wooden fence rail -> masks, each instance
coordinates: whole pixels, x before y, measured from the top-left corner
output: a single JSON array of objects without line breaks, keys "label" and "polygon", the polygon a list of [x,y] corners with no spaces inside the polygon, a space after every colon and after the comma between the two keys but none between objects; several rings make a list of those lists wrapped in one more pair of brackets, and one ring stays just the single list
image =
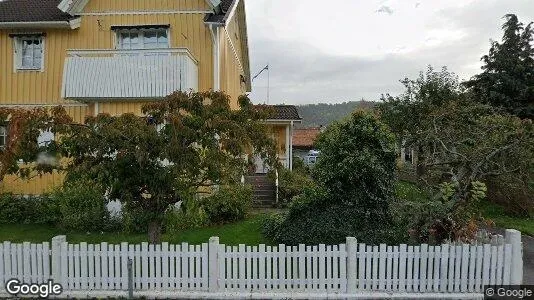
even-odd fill
[{"label": "wooden fence rail", "polygon": [[[21,244],[6,242],[0,243],[0,293],[5,290],[5,282],[14,277],[26,283],[41,283],[50,279],[62,285],[65,291],[127,291],[130,283],[134,291],[187,291],[212,293],[255,292],[301,292],[323,294],[351,294],[374,291],[409,293],[482,293],[484,285],[522,284],[522,255],[521,234],[515,230],[507,230],[505,240],[500,243],[478,245],[460,244],[432,246],[426,244],[415,246],[402,245],[396,246],[358,244],[355,238],[347,238],[346,244],[309,246],[265,246],[227,246],[219,243],[218,237],[214,237],[202,245],[171,245],[167,243],[152,245],[145,243],[133,245],[126,243],[114,245],[103,243],[94,245],[85,243],[69,244],[64,236],[53,237],[51,247],[48,243],[34,244],[26,242]],[[128,264],[130,260],[133,281],[129,283]]]}]

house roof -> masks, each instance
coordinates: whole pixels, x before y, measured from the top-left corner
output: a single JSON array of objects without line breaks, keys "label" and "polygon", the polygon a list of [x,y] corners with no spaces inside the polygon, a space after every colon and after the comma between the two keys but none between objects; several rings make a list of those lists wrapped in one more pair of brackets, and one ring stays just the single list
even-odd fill
[{"label": "house roof", "polygon": [[211,23],[224,23],[227,19],[234,4],[234,1],[238,1],[236,0],[221,0],[220,9],[219,13],[215,13],[207,15],[205,19],[206,22]]},{"label": "house roof", "polygon": [[298,148],[305,149],[309,149],[313,148],[315,141],[320,133],[321,133],[321,128],[317,127],[313,127],[315,128],[305,128],[295,129],[293,133],[293,147]]},{"label": "house roof", "polygon": [[299,115],[297,107],[292,105],[268,105],[265,107],[267,107],[273,110],[273,113],[269,120],[284,120],[299,121],[303,119]]},{"label": "house roof", "polygon": [[57,8],[61,0],[4,0],[0,2],[0,22],[43,22],[66,21],[70,21],[73,17]]}]

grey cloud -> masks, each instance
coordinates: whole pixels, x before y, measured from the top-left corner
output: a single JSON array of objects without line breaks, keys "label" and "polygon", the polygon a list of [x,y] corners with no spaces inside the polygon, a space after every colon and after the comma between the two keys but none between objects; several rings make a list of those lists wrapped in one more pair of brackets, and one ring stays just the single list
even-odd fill
[{"label": "grey cloud", "polygon": [[380,13],[385,13],[389,15],[391,15],[395,12],[394,11],[391,7],[385,5],[383,6],[382,6],[375,12]]},{"label": "grey cloud", "polygon": [[[503,21],[501,17],[508,13],[517,13],[524,24],[534,20],[534,11],[531,0],[513,0],[514,5],[507,5],[511,2],[487,0],[474,2],[464,7],[439,11],[432,23],[425,25],[430,29],[446,28],[463,32],[462,38],[406,53],[391,54],[378,58],[372,58],[352,56],[338,56],[322,52],[310,42],[279,40],[267,34],[250,36],[252,73],[258,71],[269,62],[271,70],[271,103],[281,103],[300,104],[322,102],[338,102],[361,99],[378,100],[381,94],[386,93],[397,94],[403,90],[399,80],[406,77],[413,78],[429,64],[437,68],[445,65],[452,71],[458,74],[461,79],[467,79],[479,72],[480,57],[488,52],[490,39],[500,39],[502,35],[500,28]],[[266,78],[259,78],[253,85],[253,98],[257,102],[263,102],[266,96]]]}]

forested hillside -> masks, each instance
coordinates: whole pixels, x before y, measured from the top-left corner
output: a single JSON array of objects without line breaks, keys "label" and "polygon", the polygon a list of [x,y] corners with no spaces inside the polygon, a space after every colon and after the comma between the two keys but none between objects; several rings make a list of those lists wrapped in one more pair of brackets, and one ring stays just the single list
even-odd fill
[{"label": "forested hillside", "polygon": [[330,104],[323,103],[315,104],[311,104],[298,106],[299,113],[302,118],[302,124],[298,125],[298,127],[317,127],[321,125],[326,126],[336,120],[339,120],[350,114],[353,111],[357,109],[371,109],[377,102],[365,101],[351,101],[342,103]]}]

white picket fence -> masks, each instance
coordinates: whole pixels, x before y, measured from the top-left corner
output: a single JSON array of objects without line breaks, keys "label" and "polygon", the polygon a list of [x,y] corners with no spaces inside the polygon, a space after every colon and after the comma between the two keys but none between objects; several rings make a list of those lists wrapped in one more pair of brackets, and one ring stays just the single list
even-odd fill
[{"label": "white picket fence", "polygon": [[135,292],[173,292],[232,293],[326,294],[353,295],[360,293],[379,291],[393,293],[482,293],[484,285],[520,284],[522,280],[522,255],[521,234],[515,230],[507,230],[505,240],[500,243],[477,245],[451,245],[431,246],[427,245],[413,246],[402,245],[396,246],[358,244],[354,238],[348,238],[345,244],[338,245],[298,246],[244,246],[228,246],[220,244],[216,237],[201,245],[171,245],[164,243],[158,245],[121,243],[116,245],[104,243],[93,245],[85,243],[69,244],[63,235],[53,238],[51,248],[47,242],[39,244],[24,243],[18,244],[7,242],[0,244],[0,296],[5,290],[5,282],[13,277],[27,283],[46,282],[49,278],[61,284],[65,291],[94,291],[107,292],[127,291],[129,287],[128,264],[130,259],[133,278],[131,285]]}]

